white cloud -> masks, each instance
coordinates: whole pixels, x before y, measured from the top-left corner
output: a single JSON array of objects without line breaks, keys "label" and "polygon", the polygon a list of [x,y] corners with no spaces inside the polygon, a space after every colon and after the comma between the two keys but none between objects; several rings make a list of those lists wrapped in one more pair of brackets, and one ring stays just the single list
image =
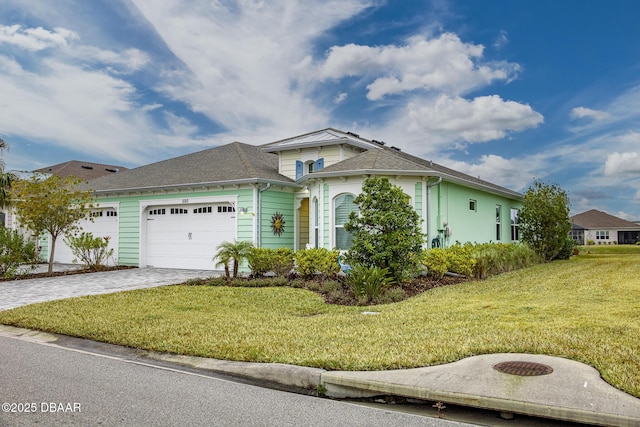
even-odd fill
[{"label": "white cloud", "polygon": [[115,67],[120,70],[127,71],[137,71],[143,68],[150,60],[148,55],[144,52],[138,49],[132,48],[126,49],[121,52],[116,52],[112,50],[107,50],[101,49],[91,46],[81,46],[74,50],[72,56],[78,59],[89,62]]},{"label": "white cloud", "polygon": [[606,176],[619,175],[636,175],[640,176],[640,152],[627,152],[621,153],[615,152],[610,154],[607,158],[604,169],[604,173]]},{"label": "white cloud", "polygon": [[52,32],[41,27],[35,28],[24,28],[20,25],[4,26],[0,25],[0,44],[4,43],[14,45],[22,49],[33,51],[37,51],[52,47],[66,46],[70,41],[78,39],[78,35],[74,32],[64,28],[55,28]]},{"label": "white cloud", "polygon": [[318,105],[310,97],[317,83],[308,79],[307,67],[310,62],[309,55],[313,40],[341,21],[351,17],[368,7],[371,2],[364,0],[332,0],[324,2],[277,0],[268,4],[247,0],[230,3],[224,2],[169,0],[160,2],[149,0],[134,0],[135,4],[174,54],[185,64],[186,70],[175,70],[165,75],[165,80],[157,88],[172,98],[190,104],[195,111],[201,112],[237,134],[250,130],[278,128],[294,132],[327,125],[329,110]]},{"label": "white cloud", "polygon": [[420,134],[425,134],[447,140],[462,140],[466,142],[484,142],[505,137],[510,131],[520,131],[537,126],[543,122],[543,116],[535,111],[528,105],[510,101],[506,101],[497,95],[477,97],[472,100],[442,95],[433,102],[428,103],[415,101],[407,106],[408,114],[409,128]]},{"label": "white cloud", "polygon": [[467,174],[502,186],[517,191],[522,191],[532,182],[534,178],[543,178],[544,161],[536,157],[506,159],[498,155],[484,155],[475,163],[471,163],[446,159],[440,161],[443,165]]},{"label": "white cloud", "polygon": [[334,104],[338,104],[337,105],[342,103],[347,99],[348,95],[348,94],[344,92],[340,92],[334,99]]},{"label": "white cloud", "polygon": [[495,39],[493,45],[494,48],[499,50],[500,49],[509,43],[508,34],[505,30],[501,30],[498,35]]},{"label": "white cloud", "polygon": [[456,34],[445,33],[436,38],[412,37],[404,46],[395,46],[391,45],[375,47],[351,44],[333,47],[329,50],[326,60],[321,66],[321,78],[338,79],[349,76],[368,76],[375,77],[374,81],[367,86],[369,100],[378,100],[386,96],[420,89],[428,91],[444,92],[453,95],[459,95],[489,84],[497,80],[509,81],[515,78],[520,68],[518,64],[504,62],[481,64],[483,46],[462,42]]},{"label": "white cloud", "polygon": [[610,115],[608,112],[604,111],[595,110],[583,107],[576,107],[571,110],[571,117],[575,119],[586,118],[590,118],[598,121],[606,119],[610,117]]}]

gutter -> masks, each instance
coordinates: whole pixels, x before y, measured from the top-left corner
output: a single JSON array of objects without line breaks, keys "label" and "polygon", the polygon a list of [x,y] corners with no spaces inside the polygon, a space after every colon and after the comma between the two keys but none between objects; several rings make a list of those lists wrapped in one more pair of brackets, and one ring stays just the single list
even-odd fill
[{"label": "gutter", "polygon": [[159,190],[174,190],[189,189],[199,187],[226,186],[231,185],[256,184],[265,184],[270,186],[272,184],[279,185],[284,187],[303,188],[303,186],[294,182],[278,181],[263,179],[243,179],[241,180],[235,180],[211,182],[191,183],[166,186],[133,187],[129,188],[118,188],[94,190],[88,186],[90,191],[96,194],[119,193],[119,194],[129,192],[141,192]]}]

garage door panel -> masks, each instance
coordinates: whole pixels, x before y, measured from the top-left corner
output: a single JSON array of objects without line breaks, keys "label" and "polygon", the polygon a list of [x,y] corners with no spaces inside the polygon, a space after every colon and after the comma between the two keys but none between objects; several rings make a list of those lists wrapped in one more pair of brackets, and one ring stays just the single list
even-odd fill
[{"label": "garage door panel", "polygon": [[146,263],[150,266],[172,268],[207,269],[211,270],[216,269],[214,258],[216,252],[216,248],[221,242],[233,240],[236,235],[235,209],[229,203],[170,206],[161,208],[149,207],[147,217],[147,230]]},{"label": "garage door panel", "polygon": [[[108,261],[108,265],[114,265],[117,259],[118,231],[117,210],[110,208],[99,209],[94,212],[93,221],[87,220],[81,220],[78,224],[80,230],[77,235],[83,232],[91,233],[95,237],[109,237],[110,239],[108,248],[114,250],[113,256]],[[75,258],[70,247],[66,244],[64,236],[57,238],[55,253],[55,262],[67,264],[72,263]]]}]

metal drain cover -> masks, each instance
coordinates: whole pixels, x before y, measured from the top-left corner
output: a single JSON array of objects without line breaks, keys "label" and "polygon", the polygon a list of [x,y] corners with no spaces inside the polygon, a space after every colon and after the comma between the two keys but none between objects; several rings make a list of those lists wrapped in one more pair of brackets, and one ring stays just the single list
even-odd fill
[{"label": "metal drain cover", "polygon": [[551,374],[553,372],[553,368],[547,365],[533,362],[519,361],[505,361],[497,364],[493,366],[494,369],[500,372],[513,375],[524,376],[538,376]]}]

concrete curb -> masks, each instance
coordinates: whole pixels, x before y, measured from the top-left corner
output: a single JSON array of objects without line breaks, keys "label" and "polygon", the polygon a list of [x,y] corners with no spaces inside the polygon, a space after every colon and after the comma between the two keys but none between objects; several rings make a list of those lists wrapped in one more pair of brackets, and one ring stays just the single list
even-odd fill
[{"label": "concrete curb", "polygon": [[281,390],[294,391],[301,394],[318,395],[318,390],[321,383],[321,377],[326,371],[322,369],[276,363],[263,363],[237,362],[179,355],[150,352],[145,357],[154,360],[173,363],[249,380],[260,385],[266,385]]},{"label": "concrete curb", "polygon": [[[613,387],[602,380],[598,371],[588,365],[562,358],[542,355],[520,354],[490,354],[472,357],[445,365],[393,371],[371,371],[326,372],[322,376],[322,382],[328,396],[338,398],[352,397],[358,398],[388,395],[454,404],[498,411],[505,414],[519,414],[595,425],[627,427],[640,426],[640,400]],[[528,361],[553,366],[553,373],[549,375],[525,377],[501,373],[492,368],[495,364],[511,360]]]},{"label": "concrete curb", "polygon": [[[605,383],[597,370],[587,365],[559,357],[525,354],[491,354],[471,357],[450,364],[421,368],[386,371],[327,371],[323,369],[276,363],[237,362],[132,349],[76,338],[8,326],[0,325],[0,335],[71,349],[109,354],[114,352],[122,355],[123,360],[150,361],[173,364],[245,380],[250,383],[275,389],[310,395],[320,395],[332,398],[368,398],[378,396],[397,396],[433,402],[440,402],[497,411],[506,415],[517,414],[602,426],[621,427],[640,426],[640,400]],[[492,369],[495,364],[512,360],[526,361],[545,364],[554,369],[550,375],[527,377],[505,374]]]}]

